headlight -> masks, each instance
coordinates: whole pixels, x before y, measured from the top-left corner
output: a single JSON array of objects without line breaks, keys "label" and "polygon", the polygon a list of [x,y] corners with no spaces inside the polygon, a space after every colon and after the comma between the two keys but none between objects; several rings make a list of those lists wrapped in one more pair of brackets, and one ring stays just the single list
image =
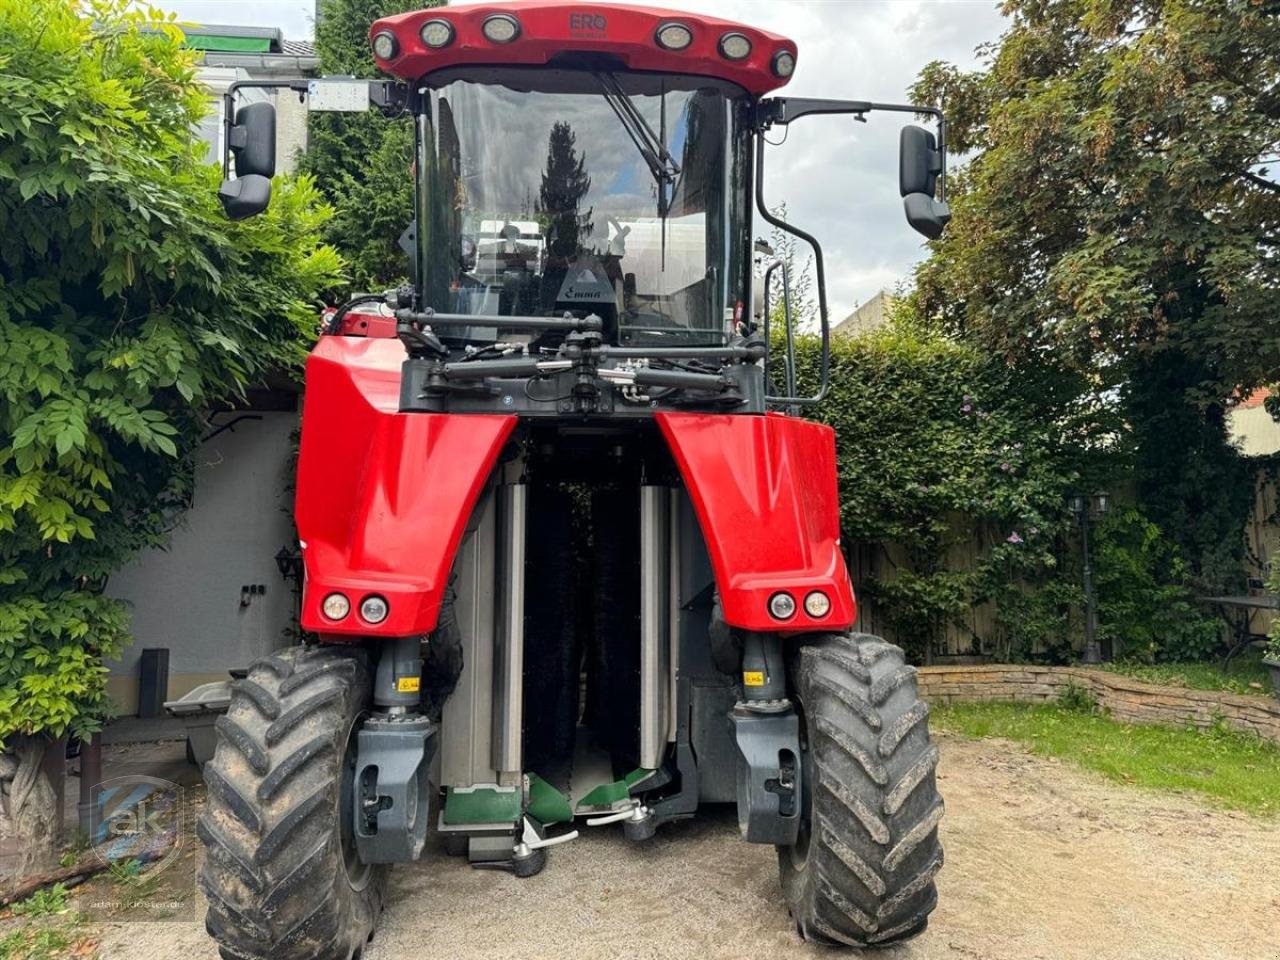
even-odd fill
[{"label": "headlight", "polygon": [[822,591],[812,591],[805,597],[804,604],[806,613],[811,617],[816,619],[824,617],[831,611],[831,602],[828,596]]},{"label": "headlight", "polygon": [[431,48],[441,48],[450,44],[454,38],[454,28],[448,21],[439,19],[432,19],[425,22],[420,29],[420,36],[424,44]]},{"label": "headlight", "polygon": [[375,595],[370,595],[363,600],[360,607],[360,615],[362,619],[371,624],[376,624],[385,620],[389,612],[389,605],[383,597]]},{"label": "headlight", "polygon": [[774,618],[781,620],[788,620],[796,613],[796,602],[790,594],[785,592],[778,592],[771,597],[768,604],[769,611]]},{"label": "headlight", "polygon": [[772,68],[775,75],[781,78],[789,78],[794,71],[796,62],[793,54],[786,50],[780,50],[774,56],[772,62]]},{"label": "headlight", "polygon": [[520,30],[519,22],[512,16],[505,14],[496,14],[487,18],[482,25],[482,31],[486,38],[495,43],[503,44],[511,42],[519,36]]},{"label": "headlight", "polygon": [[322,611],[328,619],[336,621],[344,619],[350,613],[350,603],[347,597],[340,593],[332,593],[325,597],[322,604]]},{"label": "headlight", "polygon": [[693,37],[691,30],[682,23],[667,23],[660,26],[656,32],[655,37],[657,44],[665,49],[676,51],[685,49],[692,43]]},{"label": "headlight", "polygon": [[720,53],[727,59],[736,61],[744,59],[749,56],[752,46],[749,38],[740,33],[726,33],[720,38],[719,45]]},{"label": "headlight", "polygon": [[381,31],[372,38],[372,47],[375,57],[382,60],[391,60],[397,55],[399,47],[396,37],[388,31]]}]

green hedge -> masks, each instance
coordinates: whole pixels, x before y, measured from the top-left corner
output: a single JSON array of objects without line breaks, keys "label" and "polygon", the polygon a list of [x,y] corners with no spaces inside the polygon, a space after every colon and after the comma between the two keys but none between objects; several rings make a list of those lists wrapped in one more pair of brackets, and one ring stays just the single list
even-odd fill
[{"label": "green hedge", "polygon": [[277,179],[272,207],[264,217],[229,223],[216,200],[221,171],[203,162],[204,146],[190,132],[207,107],[207,93],[195,80],[195,58],[170,17],[134,9],[126,0],[100,0],[86,7],[71,0],[0,0],[0,297],[0,745],[13,736],[92,729],[106,710],[103,661],[128,641],[126,609],[104,593],[107,578],[140,549],[162,544],[190,498],[192,454],[208,428],[201,411],[228,399],[269,372],[297,367],[316,326],[316,296],[336,282],[342,264],[336,252],[316,240],[329,214],[309,180]]},{"label": "green hedge", "polygon": [[[833,337],[830,394],[810,415],[836,428],[843,541],[849,553],[871,551],[877,562],[856,583],[861,601],[871,604],[892,638],[918,658],[952,626],[966,632],[974,605],[991,603],[996,627],[986,636],[969,635],[962,649],[1009,659],[1069,660],[1082,637],[1079,529],[1065,504],[1072,493],[1122,481],[1128,468],[1114,419],[1102,405],[1080,403],[1080,382],[1052,366],[1015,372],[996,359],[914,322],[905,300],[889,327],[859,337]],[[1100,633],[1119,653],[1143,660],[1205,656],[1218,644],[1218,626],[1193,605],[1186,567],[1170,539],[1131,506],[1106,519],[1094,532]],[[797,359],[803,385],[813,390],[820,347],[816,336],[800,337]]]},{"label": "green hedge", "polygon": [[[1026,585],[1040,580],[1057,566],[1057,547],[1066,527],[1062,504],[1077,475],[1076,465],[1064,453],[1061,435],[1068,424],[1049,431],[1008,374],[972,348],[902,321],[862,337],[833,337],[830,394],[812,415],[836,428],[843,537],[847,546],[866,545],[883,552],[878,567],[893,573],[861,579],[858,591],[891,625],[895,639],[921,655],[926,643],[938,640],[948,623],[960,623],[975,603],[996,599],[1005,610],[1025,602]],[[819,354],[817,337],[801,337],[798,347],[801,380],[812,386]],[[973,564],[948,562],[965,554],[974,556]]]}]

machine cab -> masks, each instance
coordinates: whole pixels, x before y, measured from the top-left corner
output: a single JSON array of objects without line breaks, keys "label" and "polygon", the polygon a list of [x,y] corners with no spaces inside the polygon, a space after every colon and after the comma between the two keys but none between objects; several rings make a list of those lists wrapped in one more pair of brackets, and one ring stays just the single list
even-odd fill
[{"label": "machine cab", "polygon": [[[719,410],[754,414],[818,401],[826,391],[828,326],[822,254],[816,239],[777,218],[766,205],[763,188],[764,131],[813,113],[853,114],[879,110],[933,114],[939,122],[938,137],[916,126],[903,130],[900,184],[908,219],[918,231],[936,237],[945,221],[943,120],[933,108],[867,102],[764,98],[789,80],[796,66],[796,45],[781,36],[714,18],[639,7],[530,2],[509,7],[480,5],[404,13],[372,23],[369,39],[376,63],[399,81],[369,84],[369,101],[415,126],[414,205],[404,239],[413,286],[393,297],[410,360],[457,361],[460,350],[547,357],[542,369],[471,367],[433,374],[408,366],[404,374],[414,397],[445,394],[447,378],[513,373],[572,375],[546,366],[574,332],[591,337],[587,350],[611,348],[614,360],[668,368],[685,362],[685,383],[643,371],[640,385],[689,391]],[[771,309],[767,289],[782,263],[764,263],[764,295],[753,310],[753,200],[763,220],[813,245],[823,353],[816,393],[797,397],[789,296]],[[269,201],[264,104],[250,105],[233,116],[228,102],[228,142],[238,177],[223,184],[223,200],[232,216],[252,215]],[[473,409],[465,388],[447,406],[434,399],[422,409]],[[606,386],[640,382],[604,363]],[[521,412],[537,416],[528,389],[514,393]],[[786,332],[782,344],[770,344],[770,313]],[[316,102],[327,81],[310,81],[305,92]]]}]

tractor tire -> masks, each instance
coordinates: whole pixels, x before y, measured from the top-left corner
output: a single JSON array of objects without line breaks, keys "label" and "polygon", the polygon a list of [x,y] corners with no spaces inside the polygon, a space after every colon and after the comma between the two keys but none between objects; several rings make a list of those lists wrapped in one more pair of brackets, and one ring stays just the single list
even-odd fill
[{"label": "tractor tire", "polygon": [[790,664],[791,691],[801,715],[802,820],[796,844],[778,848],[781,886],[798,930],[805,939],[831,945],[878,948],[922,933],[937,899],[934,878],[944,862],[937,829],[944,809],[934,780],[938,753],[927,732],[928,707],[916,694],[915,669],[905,664],[902,650],[875,637],[860,635],[828,636],[802,646]]},{"label": "tractor tire", "polygon": [[214,758],[204,767],[209,801],[196,829],[207,850],[198,883],[209,901],[206,926],[225,960],[351,960],[359,959],[381,911],[388,867],[360,863],[351,837],[355,731],[370,699],[371,680],[363,651],[317,647],[293,647],[253,663],[248,677],[235,683],[228,713],[217,721],[219,740]]}]

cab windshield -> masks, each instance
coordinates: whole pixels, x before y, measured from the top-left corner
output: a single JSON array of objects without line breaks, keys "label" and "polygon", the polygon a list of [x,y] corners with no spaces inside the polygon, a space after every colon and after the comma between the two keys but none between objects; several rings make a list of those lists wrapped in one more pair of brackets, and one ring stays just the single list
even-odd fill
[{"label": "cab windshield", "polygon": [[[745,291],[748,163],[745,138],[736,135],[746,121],[748,100],[740,89],[708,78],[582,70],[509,68],[430,75],[418,133],[423,143],[418,174],[421,273],[425,304],[440,312],[493,316],[600,315],[611,343],[693,345],[720,343]],[[467,333],[468,340],[495,339],[501,327],[478,325]]]}]

